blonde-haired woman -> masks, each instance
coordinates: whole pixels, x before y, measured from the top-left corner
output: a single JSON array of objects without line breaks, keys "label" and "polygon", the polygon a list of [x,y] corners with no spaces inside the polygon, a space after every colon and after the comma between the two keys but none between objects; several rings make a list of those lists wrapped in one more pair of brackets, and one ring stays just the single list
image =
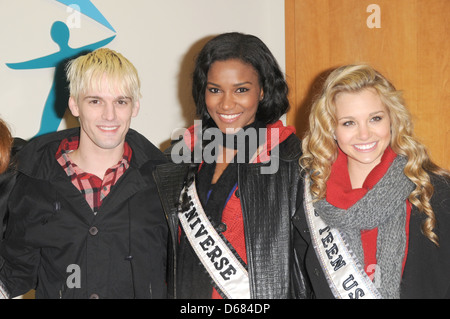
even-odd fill
[{"label": "blonde-haired woman", "polygon": [[301,210],[296,213],[293,220],[296,230],[295,250],[298,258],[303,259],[316,298],[450,298],[450,200],[450,173],[434,164],[430,159],[425,148],[414,136],[411,118],[400,92],[381,74],[368,65],[347,65],[334,70],[325,81],[322,92],[312,106],[309,122],[309,129],[303,140],[303,155],[300,160],[305,176],[305,183],[300,196],[305,199]]}]

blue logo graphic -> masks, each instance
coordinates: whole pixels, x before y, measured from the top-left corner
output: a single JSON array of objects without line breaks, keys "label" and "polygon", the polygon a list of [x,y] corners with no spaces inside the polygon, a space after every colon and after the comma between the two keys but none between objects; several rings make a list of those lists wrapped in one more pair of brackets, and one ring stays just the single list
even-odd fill
[{"label": "blue logo graphic", "polygon": [[[85,53],[104,46],[111,42],[115,37],[115,35],[100,41],[77,48],[71,48],[68,44],[70,36],[70,31],[65,22],[57,21],[52,24],[50,35],[52,39],[59,47],[59,51],[49,55],[31,60],[17,63],[7,63],[8,68],[19,70],[37,69],[55,67],[55,73],[54,80],[44,107],[39,130],[35,137],[47,133],[57,131],[66,110],[69,93],[67,89],[67,82],[64,68],[67,61]],[[109,23],[92,3],[90,0],[55,0],[70,7],[91,18],[114,32],[116,32]]]}]

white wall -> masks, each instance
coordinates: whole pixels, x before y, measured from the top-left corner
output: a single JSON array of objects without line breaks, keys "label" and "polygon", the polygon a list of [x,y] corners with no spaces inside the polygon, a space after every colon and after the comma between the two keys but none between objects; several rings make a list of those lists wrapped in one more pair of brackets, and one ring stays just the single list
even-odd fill
[{"label": "white wall", "polygon": [[[97,8],[114,28],[114,32],[90,18],[80,14],[55,0],[0,0],[0,91],[2,99],[0,106],[0,116],[10,124],[13,135],[27,139],[37,134],[44,105],[53,82],[54,68],[19,70],[8,68],[5,63],[23,62],[55,53],[60,49],[50,36],[51,25],[56,21],[61,21],[71,26],[69,47],[76,48],[116,35],[115,39],[107,46],[122,53],[133,62],[139,71],[142,83],[142,94],[140,115],[132,121],[132,127],[142,133],[161,149],[169,145],[171,133],[177,128],[188,127],[194,120],[194,108],[190,93],[190,74],[192,70],[194,56],[209,37],[222,32],[235,31],[254,34],[262,39],[274,54],[284,71],[285,63],[284,18],[284,0],[91,0],[92,4]],[[59,129],[76,125],[76,121],[67,113]]]}]

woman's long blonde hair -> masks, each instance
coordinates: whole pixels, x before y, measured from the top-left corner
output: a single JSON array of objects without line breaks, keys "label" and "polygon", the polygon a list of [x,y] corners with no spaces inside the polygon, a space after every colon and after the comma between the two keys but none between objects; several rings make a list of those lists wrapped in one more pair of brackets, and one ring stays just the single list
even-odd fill
[{"label": "woman's long blonde hair", "polygon": [[342,92],[357,92],[369,88],[375,89],[388,111],[391,123],[391,139],[390,146],[395,153],[406,156],[408,160],[404,170],[405,175],[417,186],[409,197],[409,201],[427,216],[422,226],[422,230],[425,236],[438,246],[438,239],[434,231],[436,224],[436,219],[430,201],[434,189],[430,181],[429,173],[450,176],[449,172],[435,165],[431,160],[424,145],[415,138],[413,131],[412,117],[405,105],[401,92],[396,90],[394,86],[384,77],[370,66],[366,65],[348,65],[337,68],[329,75],[324,84],[322,91],[313,104],[309,118],[309,129],[306,133],[302,142],[303,154],[300,160],[301,167],[310,174],[311,184],[311,193],[316,200],[325,198],[326,192],[326,183],[330,175],[331,167],[338,155],[338,147],[334,139],[333,134],[337,124],[335,105],[335,97]]}]

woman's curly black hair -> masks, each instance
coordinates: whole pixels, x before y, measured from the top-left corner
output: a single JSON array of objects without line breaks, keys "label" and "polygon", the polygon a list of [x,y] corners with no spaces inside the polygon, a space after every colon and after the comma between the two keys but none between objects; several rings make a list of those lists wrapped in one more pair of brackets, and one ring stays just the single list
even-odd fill
[{"label": "woman's curly black hair", "polygon": [[207,42],[197,57],[193,77],[192,93],[196,106],[197,115],[202,119],[205,124],[211,118],[207,111],[205,100],[205,93],[207,85],[207,77],[209,69],[214,62],[234,59],[238,59],[253,66],[257,72],[260,86],[263,90],[264,94],[264,98],[260,101],[256,115],[256,119],[266,124],[273,123],[279,119],[289,108],[288,93],[288,87],[283,74],[280,69],[278,63],[268,48],[260,39],[255,36],[235,32],[220,34]]}]

